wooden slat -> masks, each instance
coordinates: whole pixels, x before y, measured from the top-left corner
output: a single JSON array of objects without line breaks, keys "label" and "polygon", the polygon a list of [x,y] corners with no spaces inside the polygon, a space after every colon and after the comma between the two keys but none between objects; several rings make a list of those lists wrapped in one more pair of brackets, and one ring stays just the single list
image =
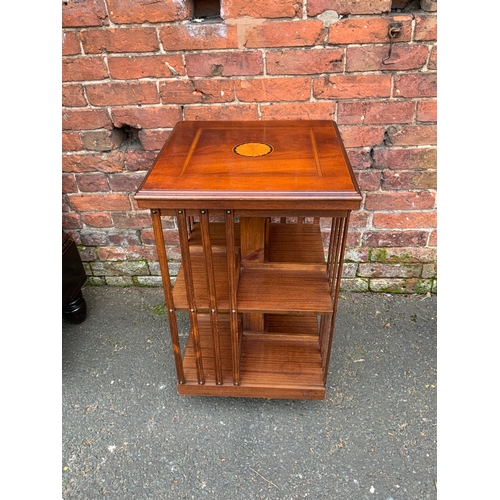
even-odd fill
[{"label": "wooden slat", "polygon": [[[212,247],[226,247],[226,236],[225,223],[215,222],[210,222],[210,235]],[[198,223],[194,223],[192,232],[190,236],[190,246],[202,246],[200,224]],[[235,223],[234,232],[234,243],[236,247],[240,247],[240,232],[239,223]]]},{"label": "wooden slat", "polygon": [[274,262],[318,263],[324,263],[325,261],[321,232],[319,224],[270,224],[269,230],[269,261]]}]

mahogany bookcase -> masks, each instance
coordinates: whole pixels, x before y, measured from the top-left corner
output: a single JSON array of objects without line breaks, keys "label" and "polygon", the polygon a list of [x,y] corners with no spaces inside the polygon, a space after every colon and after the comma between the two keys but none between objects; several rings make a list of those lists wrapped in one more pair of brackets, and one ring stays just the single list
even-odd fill
[{"label": "mahogany bookcase", "polygon": [[[161,271],[176,370],[178,394],[189,395],[305,399],[324,399],[350,211],[359,208],[362,199],[336,124],[326,120],[283,121],[183,121],[175,126],[135,196],[138,207],[150,209]],[[172,287],[164,229],[174,222],[182,264]],[[190,331],[185,347],[181,345],[177,322],[178,311],[189,313]],[[174,245],[169,231],[168,243]]]}]

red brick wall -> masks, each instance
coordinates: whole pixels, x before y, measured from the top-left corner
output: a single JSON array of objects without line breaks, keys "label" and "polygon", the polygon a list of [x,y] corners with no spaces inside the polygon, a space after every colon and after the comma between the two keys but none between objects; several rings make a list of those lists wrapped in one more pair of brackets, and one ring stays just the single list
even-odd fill
[{"label": "red brick wall", "polygon": [[[138,209],[132,197],[176,121],[218,119],[331,119],[337,122],[364,196],[361,210],[352,213],[343,284],[343,289],[423,293],[436,290],[436,104],[437,12],[424,11],[417,0],[401,10],[391,9],[391,0],[222,0],[220,21],[214,23],[190,22],[192,9],[188,0],[70,0],[63,2],[62,68],[63,80],[63,229],[74,234],[92,284],[161,284],[149,213]],[[391,22],[401,22],[400,36],[394,40],[390,66],[381,62],[389,53],[388,27]],[[178,257],[172,232],[165,228],[172,257]]]}]

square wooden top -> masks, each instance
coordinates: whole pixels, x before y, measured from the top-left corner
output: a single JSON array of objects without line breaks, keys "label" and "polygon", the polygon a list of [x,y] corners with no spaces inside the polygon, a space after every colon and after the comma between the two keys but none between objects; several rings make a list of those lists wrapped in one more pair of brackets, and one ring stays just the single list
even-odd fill
[{"label": "square wooden top", "polygon": [[136,194],[135,198],[140,208],[213,208],[288,209],[345,210],[358,209],[361,201],[361,195],[335,122],[327,120],[292,120],[288,121],[183,121],[176,125]]}]

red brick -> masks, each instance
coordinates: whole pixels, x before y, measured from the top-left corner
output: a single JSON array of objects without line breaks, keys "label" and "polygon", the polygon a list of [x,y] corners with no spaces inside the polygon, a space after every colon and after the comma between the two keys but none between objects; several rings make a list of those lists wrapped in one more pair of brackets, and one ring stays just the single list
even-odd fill
[{"label": "red brick", "polygon": [[190,106],[185,108],[184,113],[185,120],[224,120],[258,120],[259,118],[257,105],[226,105],[224,106]]},{"label": "red brick", "polygon": [[428,15],[420,16],[417,15],[415,18],[415,24],[414,41],[432,41],[437,40],[437,16]]},{"label": "red brick", "polygon": [[237,27],[228,25],[222,23],[208,24],[204,24],[190,23],[192,24],[172,25],[163,26],[160,30],[160,38],[165,50],[169,51],[188,50],[203,50],[207,49],[211,50],[222,49],[238,48]]},{"label": "red brick", "polygon": [[109,57],[108,62],[109,71],[112,78],[122,80],[143,78],[147,77],[156,78],[168,78],[179,75],[181,76],[185,75],[183,60],[179,53],[174,55],[159,55],[137,56],[129,56],[125,57],[121,56]]},{"label": "red brick", "polygon": [[287,49],[276,51],[266,51],[266,71],[268,75],[290,75],[328,73],[342,72],[344,64],[343,59],[344,49],[329,49],[323,48],[319,50],[315,49]]},{"label": "red brick", "polygon": [[89,130],[103,128],[111,129],[112,127],[110,118],[105,110],[93,109],[64,109],[62,117],[62,130]]},{"label": "red brick", "polygon": [[338,105],[338,124],[371,124],[394,123],[412,123],[415,112],[415,103],[411,101],[401,101],[361,102],[340,102]]},{"label": "red brick", "polygon": [[153,23],[166,22],[189,19],[191,14],[189,6],[189,2],[172,1],[130,0],[107,0],[110,19],[115,23],[120,24],[138,24],[148,22]]},{"label": "red brick", "polygon": [[93,172],[97,171],[104,172],[120,172],[124,170],[124,153],[121,151],[111,153],[63,155],[62,168],[64,172],[73,172],[77,173],[84,172]]},{"label": "red brick", "polygon": [[400,191],[396,192],[366,193],[365,209],[377,211],[380,210],[426,210],[435,208],[435,193],[424,191],[420,192],[404,191]]},{"label": "red brick", "polygon": [[104,3],[104,0],[68,0],[62,4],[62,27],[81,27],[104,26],[109,24]]},{"label": "red brick", "polygon": [[437,150],[434,148],[411,148],[399,149],[383,148],[374,150],[373,159],[375,168],[405,169],[436,169],[437,165]]},{"label": "red brick", "polygon": [[97,251],[99,260],[104,261],[121,261],[126,260],[126,254],[124,249],[119,247],[111,246],[100,246]]},{"label": "red brick", "polygon": [[73,195],[71,194],[67,195],[70,206],[77,211],[116,211],[131,210],[130,201],[128,195],[124,194],[110,194],[97,194]]},{"label": "red brick", "polygon": [[383,172],[382,184],[384,189],[389,190],[425,189],[436,189],[437,185],[437,174],[436,170],[428,170],[422,171],[418,170],[404,171],[399,171],[401,172],[387,170]]},{"label": "red brick", "polygon": [[141,149],[130,149],[130,148],[126,150],[125,161],[125,166],[126,170],[131,171],[148,171],[152,166],[156,158],[156,153],[146,152]]},{"label": "red brick", "polygon": [[139,131],[139,139],[145,151],[153,151],[160,150],[163,146],[165,142],[170,134],[170,130],[151,130],[143,129]]},{"label": "red brick", "polygon": [[80,57],[78,58],[63,58],[62,63],[62,78],[63,82],[94,80],[108,79],[108,72],[104,60],[100,57]]},{"label": "red brick", "polygon": [[317,119],[319,120],[326,119],[333,120],[335,115],[335,103],[331,102],[304,102],[306,103],[288,104],[277,104],[275,103],[267,105],[263,104],[260,106],[261,114],[261,118],[264,120],[293,120],[307,120],[305,119],[313,120]]},{"label": "red brick", "polygon": [[[166,245],[172,245],[179,246],[179,241],[178,232],[175,230],[163,230],[163,234]],[[143,244],[147,245],[151,245],[155,244],[155,239],[154,234],[152,230],[141,230],[141,239]]]},{"label": "red brick", "polygon": [[90,103],[95,106],[101,106],[149,104],[154,104],[159,103],[159,97],[155,82],[130,82],[116,83],[96,84],[86,85],[87,98]]},{"label": "red brick", "polygon": [[225,19],[233,19],[245,17],[260,18],[292,18],[301,13],[302,9],[302,5],[295,0],[253,0],[251,3],[246,0],[232,0],[223,3],[222,16]]},{"label": "red brick", "polygon": [[231,76],[254,75],[259,75],[263,74],[263,59],[261,51],[244,51],[240,52],[217,52],[190,54],[185,55],[187,74],[190,76]]},{"label": "red brick", "polygon": [[155,27],[139,27],[137,28],[111,28],[104,30],[89,30],[81,32],[80,36],[85,53],[90,54],[97,54],[103,52],[121,53],[126,52],[152,52],[160,49]]},{"label": "red brick", "polygon": [[235,92],[239,101],[244,102],[295,101],[305,101],[310,99],[311,91],[311,78],[298,78],[261,78],[237,80],[235,83]]},{"label": "red brick", "polygon": [[67,84],[62,86],[62,105],[66,107],[82,107],[87,106],[87,102],[84,96],[83,89],[83,85],[69,85]]},{"label": "red brick", "polygon": [[437,73],[428,73],[426,74],[408,74],[395,76],[394,81],[394,97],[437,97]]},{"label": "red brick", "polygon": [[437,100],[430,100],[428,101],[419,101],[417,105],[417,121],[424,122],[437,122]]},{"label": "red brick", "polygon": [[349,223],[349,228],[353,227],[354,228],[365,228],[368,224],[369,219],[371,214],[368,212],[357,211],[353,211],[350,216]]},{"label": "red brick", "polygon": [[124,231],[112,233],[112,232],[99,231],[93,232],[82,232],[81,233],[82,244],[89,246],[103,246],[112,245],[119,246],[136,245],[140,244],[140,240],[136,232],[130,232]]},{"label": "red brick", "polygon": [[140,185],[144,178],[144,174],[140,173],[120,173],[118,174],[112,174],[109,179],[111,190],[115,192],[130,192],[135,193]]},{"label": "red brick", "polygon": [[81,50],[80,43],[76,32],[66,31],[62,31],[62,55],[65,56],[80,54]]},{"label": "red brick", "polygon": [[392,50],[390,60],[386,61],[394,64],[385,64],[381,61],[388,56],[389,48],[389,44],[382,46],[370,46],[370,45],[351,47],[347,47],[346,60],[346,71],[350,72],[371,71],[401,71],[419,69],[425,66],[429,53],[429,49],[426,45],[412,44],[411,45],[395,43]]},{"label": "red brick", "polygon": [[437,46],[433,46],[435,47],[432,47],[431,53],[427,67],[430,70],[436,70],[437,68]]},{"label": "red brick", "polygon": [[389,43],[390,39],[388,32],[390,23],[398,22],[402,24],[399,38],[394,40],[395,43],[406,42],[410,41],[412,28],[412,16],[402,16],[378,17],[346,18],[338,21],[330,26],[328,38],[328,43],[333,44],[358,44],[381,43]]},{"label": "red brick", "polygon": [[358,182],[359,186],[362,191],[375,191],[379,189],[381,185],[381,172],[379,171],[373,170],[368,170],[356,171],[356,178]]},{"label": "red brick", "polygon": [[207,80],[194,80],[184,81],[176,80],[160,82],[160,93],[163,103],[179,104],[225,102],[233,101],[234,97],[234,81],[226,79],[209,79]]},{"label": "red brick", "polygon": [[432,228],[436,228],[437,219],[437,215],[435,211],[429,212],[402,212],[398,213],[384,212],[375,212],[373,218],[373,228],[398,229]]},{"label": "red brick", "polygon": [[425,246],[428,238],[428,232],[416,230],[409,230],[405,231],[366,231],[363,236],[363,245],[369,247],[398,247]]},{"label": "red brick", "polygon": [[90,227],[98,227],[102,228],[109,227],[113,227],[113,222],[111,217],[109,213],[105,212],[99,213],[92,212],[88,213],[83,212],[81,215],[81,219],[84,224]]},{"label": "red brick", "polygon": [[437,246],[437,230],[430,232],[428,244],[430,246]]},{"label": "red brick", "polygon": [[355,1],[351,0],[308,0],[307,11],[309,16],[315,16],[327,10],[333,10],[340,14],[377,14],[391,11],[392,0],[359,0]]},{"label": "red brick", "polygon": [[347,153],[350,162],[353,169],[367,169],[372,167],[371,151],[369,148],[365,150],[348,150]]},{"label": "red brick", "polygon": [[151,217],[149,212],[117,212],[112,214],[113,224],[114,222],[114,227],[121,229],[140,228],[151,228],[152,224]]},{"label": "red brick", "polygon": [[389,126],[387,130],[387,143],[395,146],[404,146],[427,145],[436,145],[437,141],[437,127],[434,125],[421,125],[413,126],[402,126],[398,127],[394,126]]},{"label": "red brick", "polygon": [[390,75],[341,75],[337,76],[327,76],[314,79],[313,84],[313,94],[316,99],[343,99],[356,98],[383,97],[389,97],[391,90],[391,79]]},{"label": "red brick", "polygon": [[104,173],[88,173],[86,174],[80,174],[76,175],[76,179],[80,192],[105,192],[109,191],[109,187],[108,178]]},{"label": "red brick", "polygon": [[83,227],[83,226],[80,219],[80,215],[76,213],[64,213],[66,214],[62,214],[62,228],[65,229],[79,229]]},{"label": "red brick", "polygon": [[149,107],[115,108],[111,110],[112,119],[114,126],[120,128],[127,125],[138,129],[145,128],[164,128],[173,127],[176,123],[182,119],[180,108],[172,106],[164,106],[160,107]]},{"label": "red brick", "polygon": [[74,193],[78,191],[78,188],[76,183],[75,176],[72,174],[63,174],[62,179],[62,192],[65,193]]},{"label": "red brick", "polygon": [[[148,260],[149,262],[158,261],[158,257],[155,245],[148,246],[144,245],[142,246],[130,246],[125,248],[126,258],[129,260]],[[168,248],[167,253],[168,258],[171,258],[168,254]]]},{"label": "red brick", "polygon": [[382,248],[380,249],[372,248],[370,252],[370,261],[391,262],[391,261],[402,262],[420,262],[425,263],[434,262],[436,257],[436,250],[432,248],[423,247],[410,247],[406,248],[402,247],[403,248]]},{"label": "red brick", "polygon": [[62,150],[67,152],[72,151],[77,151],[82,149],[82,142],[80,136],[78,132],[62,132]]},{"label": "red brick", "polygon": [[341,125],[339,127],[340,133],[344,143],[344,146],[348,148],[359,147],[373,147],[381,144],[384,139],[384,127],[378,126],[357,126]]},{"label": "red brick", "polygon": [[93,151],[109,151],[117,148],[127,139],[127,135],[125,131],[120,129],[113,129],[112,131],[104,130],[81,132],[82,143],[85,149]]},{"label": "red brick", "polygon": [[246,29],[244,46],[247,48],[280,47],[305,46],[312,46],[322,42],[324,35],[324,24],[319,20],[304,20],[300,21],[269,21],[255,26],[251,26]]}]

